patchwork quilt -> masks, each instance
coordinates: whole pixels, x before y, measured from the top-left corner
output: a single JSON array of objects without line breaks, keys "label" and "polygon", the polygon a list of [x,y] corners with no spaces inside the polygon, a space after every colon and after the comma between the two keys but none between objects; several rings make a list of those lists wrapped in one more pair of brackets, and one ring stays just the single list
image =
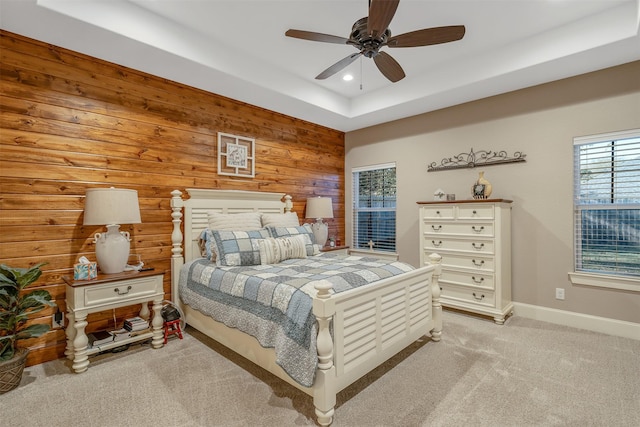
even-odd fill
[{"label": "patchwork quilt", "polygon": [[302,259],[290,259],[274,265],[219,267],[206,259],[198,259],[185,264],[181,270],[179,292],[183,302],[230,327],[239,329],[255,337],[263,347],[275,349],[277,363],[298,383],[307,387],[312,386],[317,366],[316,321],[312,311],[312,300],[316,293],[314,286],[320,282],[331,283],[334,292],[342,292],[410,271],[413,267],[405,263],[358,256],[343,256],[326,253]]}]

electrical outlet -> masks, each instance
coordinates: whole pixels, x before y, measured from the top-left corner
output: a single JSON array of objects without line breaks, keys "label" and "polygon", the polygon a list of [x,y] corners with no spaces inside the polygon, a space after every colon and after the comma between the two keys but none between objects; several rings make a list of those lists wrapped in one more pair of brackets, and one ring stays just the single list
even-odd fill
[{"label": "electrical outlet", "polygon": [[64,328],[64,313],[57,308],[57,312],[52,315],[52,329]]},{"label": "electrical outlet", "polygon": [[564,300],[565,298],[565,292],[564,288],[556,288],[556,294],[555,296],[557,300]]}]

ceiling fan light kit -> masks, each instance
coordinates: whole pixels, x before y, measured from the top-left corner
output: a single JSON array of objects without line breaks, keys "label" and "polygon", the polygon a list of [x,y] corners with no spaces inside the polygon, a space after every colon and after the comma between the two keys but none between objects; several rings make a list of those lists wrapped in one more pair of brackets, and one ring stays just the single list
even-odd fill
[{"label": "ceiling fan light kit", "polygon": [[285,36],[306,40],[338,44],[352,45],[360,51],[344,58],[320,73],[316,78],[321,80],[328,78],[346,67],[361,56],[372,58],[379,71],[389,80],[394,83],[404,78],[405,74],[399,63],[388,53],[379,51],[384,47],[393,48],[426,46],[451,42],[463,39],[466,28],[462,25],[429,28],[405,33],[392,37],[388,27],[395,14],[400,0],[370,0],[368,16],[360,19],[353,24],[349,39],[342,37],[308,31],[291,29],[285,32]]}]

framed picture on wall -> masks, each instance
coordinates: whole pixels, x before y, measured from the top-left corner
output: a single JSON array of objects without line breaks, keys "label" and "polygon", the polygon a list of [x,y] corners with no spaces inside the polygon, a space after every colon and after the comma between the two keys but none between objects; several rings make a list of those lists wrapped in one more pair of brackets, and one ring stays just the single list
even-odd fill
[{"label": "framed picture on wall", "polygon": [[218,175],[224,175],[253,178],[255,175],[255,139],[229,134],[218,132]]}]

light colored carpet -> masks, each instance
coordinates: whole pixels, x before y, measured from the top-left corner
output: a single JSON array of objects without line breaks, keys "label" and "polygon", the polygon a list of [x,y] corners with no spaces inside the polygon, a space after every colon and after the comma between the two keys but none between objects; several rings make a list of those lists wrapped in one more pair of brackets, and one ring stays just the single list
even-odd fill
[{"label": "light colored carpet", "polygon": [[[517,317],[510,318],[504,326],[461,313],[445,311],[443,340],[438,343],[426,339],[417,343],[340,394],[333,426],[640,426],[640,341],[605,335]],[[20,387],[0,397],[0,416],[3,425],[32,427],[71,426],[290,426],[315,424],[312,401],[307,396],[189,328],[182,341],[174,337],[163,349],[155,350],[139,345],[119,354],[93,356],[88,372],[71,374],[70,362],[62,359],[27,368]]]}]

